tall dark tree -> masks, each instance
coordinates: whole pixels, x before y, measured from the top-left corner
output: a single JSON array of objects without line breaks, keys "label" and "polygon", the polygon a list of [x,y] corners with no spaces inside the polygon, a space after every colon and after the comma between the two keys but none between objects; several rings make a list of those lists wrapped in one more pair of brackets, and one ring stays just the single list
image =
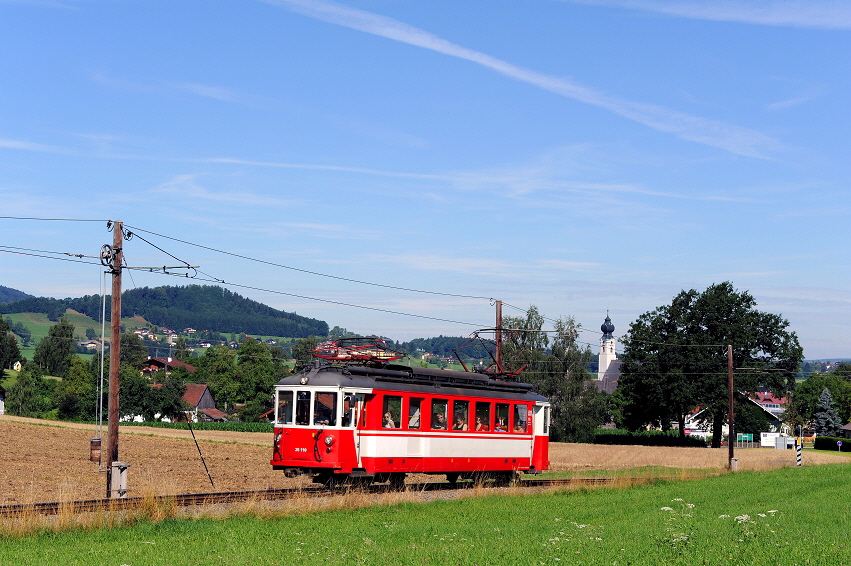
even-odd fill
[{"label": "tall dark tree", "polygon": [[830,392],[832,399],[836,406],[840,418],[844,423],[851,419],[851,383],[842,376],[830,371],[830,373],[813,373],[806,379],[797,383],[789,398],[784,416],[785,420],[794,426],[813,426],[813,421],[822,391],[826,388]]},{"label": "tall dark tree", "polygon": [[815,431],[818,435],[829,436],[838,436],[842,423],[829,390],[825,387],[820,395],[818,404],[814,416],[814,425]]},{"label": "tall dark tree", "polygon": [[238,401],[239,387],[237,379],[236,352],[227,347],[218,345],[207,349],[203,357],[198,358],[197,370],[192,378],[207,384],[218,404],[227,410],[228,405]]},{"label": "tall dark tree", "polygon": [[137,365],[145,360],[149,357],[149,352],[147,348],[140,337],[134,333],[122,333],[120,337],[120,360],[121,364],[127,364],[133,366]]},{"label": "tall dark tree", "polygon": [[533,384],[537,392],[549,399],[551,406],[551,420],[550,435],[552,440],[564,442],[592,442],[596,428],[607,420],[608,408],[607,395],[597,390],[585,368],[592,354],[587,346],[583,348],[578,345],[578,328],[572,316],[556,320],[554,336],[551,344],[547,333],[542,331],[545,320],[536,307],[531,305],[524,317],[503,317],[503,323],[505,339],[503,349],[503,365],[506,371],[512,372],[524,368],[518,378]]},{"label": "tall dark tree", "polygon": [[314,360],[314,358],[311,352],[317,348],[318,342],[316,336],[310,336],[310,337],[297,340],[292,347],[292,357],[296,360],[295,369],[297,370],[302,367],[312,364]]},{"label": "tall dark tree", "polygon": [[74,337],[74,327],[65,316],[61,316],[57,324],[49,328],[48,335],[41,340],[36,347],[33,360],[47,375],[64,377],[75,353],[73,341]]},{"label": "tall dark tree", "polygon": [[21,360],[20,350],[15,336],[10,332],[11,328],[4,320],[0,319],[0,381],[2,381],[4,374],[4,370],[11,369],[14,363]]},{"label": "tall dark tree", "polygon": [[90,364],[78,356],[73,356],[66,377],[57,385],[54,394],[54,402],[59,409],[58,416],[62,420],[84,419],[93,418],[95,409],[93,399],[96,398],[95,390],[97,383],[92,373]]},{"label": "tall dark tree", "polygon": [[173,357],[180,361],[184,362],[188,362],[191,357],[192,357],[192,353],[189,349],[185,339],[182,337],[178,337],[174,345]]},{"label": "tall dark tree", "polygon": [[737,291],[730,282],[712,285],[700,294],[696,290],[682,291],[671,303],[644,314],[632,324],[625,339],[619,389],[625,401],[623,408],[626,421],[632,429],[644,424],[664,424],[676,418],[683,434],[682,415],[700,404],[711,416],[713,446],[720,446],[722,427],[728,411],[727,344],[732,345],[736,390],[755,391],[763,385],[781,396],[794,385],[794,377],[804,355],[796,334],[787,330],[789,322],[778,315],[757,310],[755,298],[746,291]]},{"label": "tall dark tree", "polygon": [[54,383],[44,379],[42,369],[34,363],[27,363],[19,373],[16,383],[7,389],[6,402],[6,411],[10,414],[28,417],[42,417],[45,412],[50,410]]}]

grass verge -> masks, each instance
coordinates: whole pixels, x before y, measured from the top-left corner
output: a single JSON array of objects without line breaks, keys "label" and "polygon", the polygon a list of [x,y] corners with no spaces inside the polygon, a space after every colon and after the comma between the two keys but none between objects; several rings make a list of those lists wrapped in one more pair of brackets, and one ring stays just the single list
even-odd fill
[{"label": "grass verge", "polygon": [[253,502],[225,519],[202,513],[189,520],[174,519],[156,520],[158,512],[150,510],[130,527],[43,533],[21,538],[8,533],[0,542],[0,554],[5,562],[17,564],[194,564],[205,562],[268,564],[444,564],[851,564],[849,525],[851,504],[845,494],[849,468],[843,464],[719,475],[698,481],[663,481],[627,489],[580,489],[531,494],[522,489],[509,490],[507,496],[480,489],[477,497],[421,504],[421,493],[390,494],[383,502],[378,496],[355,493],[310,501],[288,508]]}]

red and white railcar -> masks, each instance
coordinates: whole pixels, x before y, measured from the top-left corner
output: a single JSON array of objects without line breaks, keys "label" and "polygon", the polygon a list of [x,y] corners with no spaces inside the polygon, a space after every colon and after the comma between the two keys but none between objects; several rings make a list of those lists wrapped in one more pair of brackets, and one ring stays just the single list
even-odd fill
[{"label": "red and white railcar", "polygon": [[529,385],[486,374],[395,365],[394,363],[316,366],[281,380],[275,387],[276,407],[272,467],[291,476],[309,474],[318,483],[389,481],[400,486],[408,473],[444,474],[451,483],[460,478],[492,477],[505,480],[516,477],[519,472],[538,473],[549,468],[548,453],[549,403]]}]

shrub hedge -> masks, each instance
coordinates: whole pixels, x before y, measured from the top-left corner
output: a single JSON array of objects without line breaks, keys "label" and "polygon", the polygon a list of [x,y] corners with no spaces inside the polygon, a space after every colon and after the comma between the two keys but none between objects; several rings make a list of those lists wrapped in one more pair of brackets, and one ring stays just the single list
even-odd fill
[{"label": "shrub hedge", "polygon": [[683,438],[679,437],[679,432],[675,430],[665,431],[641,431],[633,432],[621,429],[602,429],[598,428],[595,432],[594,444],[625,445],[662,446],[685,447],[707,447],[706,441],[700,437],[687,435]]},{"label": "shrub hedge", "polygon": [[[194,430],[206,430],[240,432],[254,432],[273,433],[273,424],[268,422],[200,422],[191,424]],[[184,430],[188,430],[188,425],[184,422],[150,422],[132,423],[129,422],[125,423],[121,423],[121,426],[142,426],[160,428],[166,428]]]},{"label": "shrub hedge", "polygon": [[843,442],[849,439],[844,439],[840,437],[822,436],[817,436],[814,442],[814,449],[825,450],[831,450],[836,451],[841,450],[837,444],[837,441],[842,441],[846,451],[851,451],[851,441],[847,442]]}]

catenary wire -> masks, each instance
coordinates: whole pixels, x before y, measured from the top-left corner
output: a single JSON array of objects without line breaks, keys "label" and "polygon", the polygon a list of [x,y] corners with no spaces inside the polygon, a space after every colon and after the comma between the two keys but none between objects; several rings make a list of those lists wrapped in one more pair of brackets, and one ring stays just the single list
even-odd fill
[{"label": "catenary wire", "polygon": [[238,258],[307,274],[349,282],[397,290],[427,294],[460,298],[464,298],[488,300],[492,300],[492,297],[479,296],[423,290],[390,285],[348,278],[307,270],[286,265],[259,259],[191,242],[177,238],[168,236],[134,226],[126,225],[130,229],[143,232],[189,245]]}]

